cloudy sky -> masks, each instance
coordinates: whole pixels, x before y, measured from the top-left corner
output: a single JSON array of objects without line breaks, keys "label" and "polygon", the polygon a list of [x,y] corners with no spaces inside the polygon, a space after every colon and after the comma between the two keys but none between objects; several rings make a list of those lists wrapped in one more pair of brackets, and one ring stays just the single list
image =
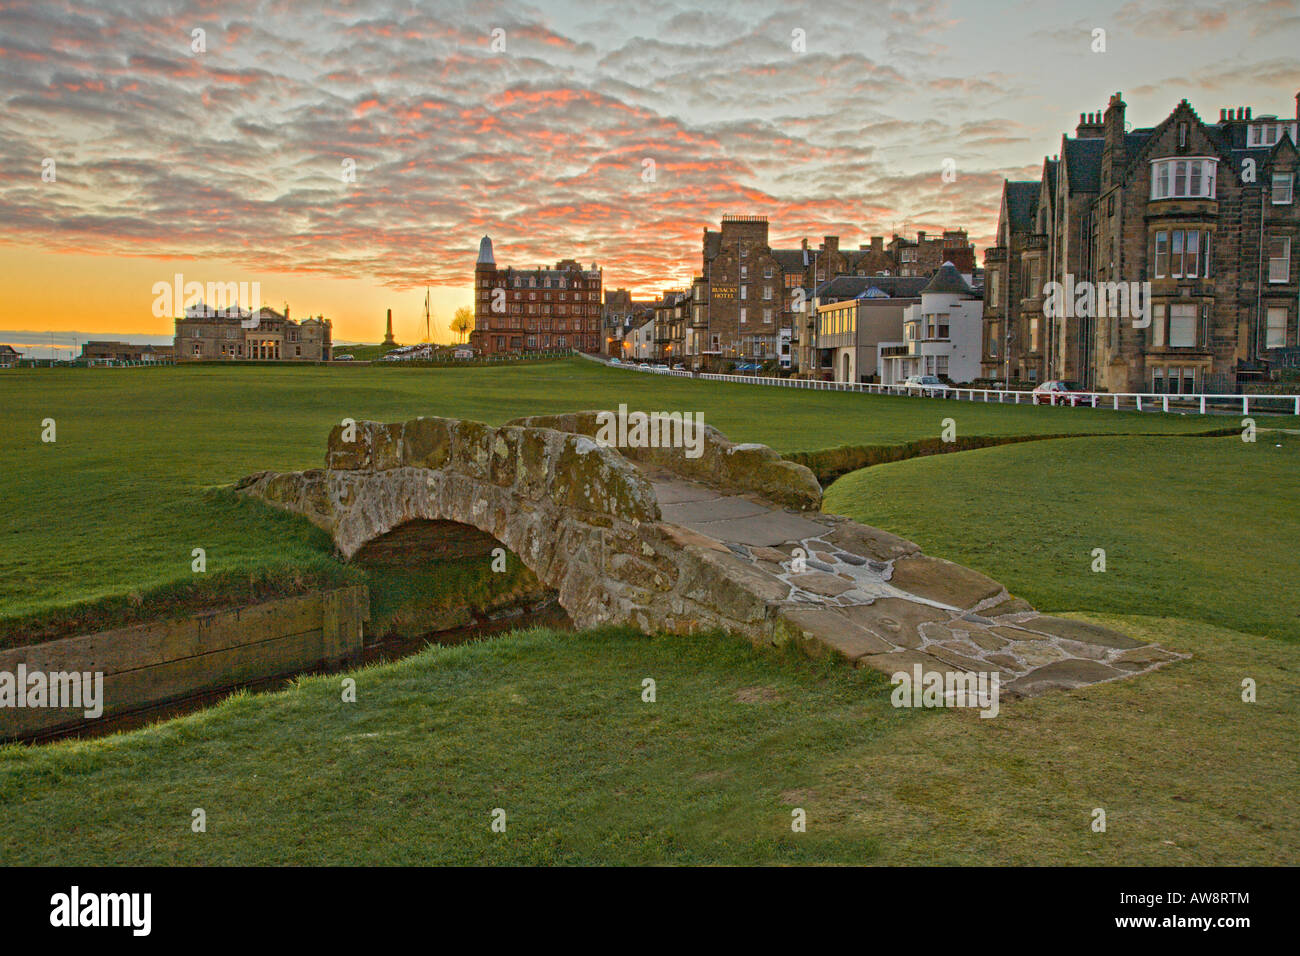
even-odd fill
[{"label": "cloudy sky", "polygon": [[[700,5],[664,0],[503,3],[333,2],[326,11],[304,2],[0,1],[0,329],[167,334],[170,323],[151,316],[152,286],[158,280],[261,281],[263,303],[334,318],[337,339],[376,341],[392,307],[400,340],[419,336],[425,284],[432,286],[436,323],[468,301],[479,236],[492,235],[500,263],[531,267],[567,256],[603,266],[607,288],[630,287],[645,295],[687,281],[698,266],[701,229],[727,213],[767,215],[780,245],[834,233],[848,247],[897,231],[966,226],[982,251],[993,233],[1002,178],[1031,178],[1081,112],[1103,108],[1110,93],[1122,89],[1134,126],[1156,124],[1185,96],[1211,122],[1229,104],[1291,117],[1300,85],[1300,0],[1045,2],[819,0],[808,5],[731,0]],[[42,162],[54,160],[55,181],[42,180]],[[1106,30],[1104,52],[1092,51],[1097,28]],[[948,158],[956,164],[954,182],[940,175]]]}]

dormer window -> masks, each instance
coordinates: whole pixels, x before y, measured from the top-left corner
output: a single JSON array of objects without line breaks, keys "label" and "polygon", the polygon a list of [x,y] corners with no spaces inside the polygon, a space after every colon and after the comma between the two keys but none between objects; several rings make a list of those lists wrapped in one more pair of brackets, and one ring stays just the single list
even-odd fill
[{"label": "dormer window", "polygon": [[1215,199],[1215,183],[1217,160],[1209,158],[1175,159],[1156,160],[1152,162],[1152,176],[1151,199],[1156,200],[1172,198],[1198,198]]},{"label": "dormer window", "polygon": [[1270,147],[1276,144],[1284,131],[1289,133],[1293,143],[1296,143],[1297,131],[1297,123],[1260,123],[1252,125],[1248,128],[1247,148]]}]

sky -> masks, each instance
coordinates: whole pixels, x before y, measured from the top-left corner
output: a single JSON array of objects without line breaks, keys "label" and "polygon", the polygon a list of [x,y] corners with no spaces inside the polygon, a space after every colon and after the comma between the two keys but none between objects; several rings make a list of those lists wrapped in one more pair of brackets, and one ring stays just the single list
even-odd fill
[{"label": "sky", "polygon": [[1300,0],[1040,2],[820,0],[816,3],[619,0],[520,3],[304,2],[0,1],[0,337],[21,348],[71,336],[166,337],[171,319],[153,315],[155,282],[260,282],[263,305],[332,318],[337,341],[379,341],[390,307],[399,342],[420,339],[427,286],[440,340],[456,307],[469,304],[479,237],[491,235],[499,264],[531,268],[567,257],[604,268],[604,285],[647,296],[687,283],[699,267],[701,230],[727,214],[768,215],[774,246],[835,234],[850,249],[876,236],[966,227],[981,253],[994,234],[1003,179],[1034,178],[1082,112],[1101,110],[1121,90],[1134,127],[1155,125],[1184,97],[1211,123],[1221,107],[1247,105],[1257,114],[1293,115],[1300,82]]}]

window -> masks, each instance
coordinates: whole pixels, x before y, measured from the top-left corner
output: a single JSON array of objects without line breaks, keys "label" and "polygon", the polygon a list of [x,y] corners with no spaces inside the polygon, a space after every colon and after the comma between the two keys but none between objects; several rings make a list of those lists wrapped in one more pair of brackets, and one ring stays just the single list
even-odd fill
[{"label": "window", "polygon": [[1154,274],[1156,278],[1206,277],[1210,276],[1210,232],[1201,230],[1162,230],[1154,234]]},{"label": "window", "polygon": [[1170,159],[1153,161],[1151,200],[1171,198],[1215,198],[1215,180],[1217,160],[1202,158],[1198,159]]},{"label": "window", "polygon": [[1196,346],[1196,306],[1191,304],[1174,304],[1169,307],[1169,346],[1175,348]]},{"label": "window", "polygon": [[935,365],[935,374],[945,376],[948,374],[949,362],[949,357],[945,355],[936,356]]},{"label": "window", "polygon": [[740,278],[745,279],[748,275],[748,269],[747,265],[743,264],[740,267]]},{"label": "window", "polygon": [[769,308],[763,309],[763,321],[766,323],[772,323],[773,310]]},{"label": "window", "polygon": [[1179,148],[1185,148],[1187,144],[1187,139],[1188,125],[1185,121],[1178,124],[1178,130]]},{"label": "window", "polygon": [[1264,123],[1250,126],[1248,130],[1248,148],[1272,146],[1279,140],[1283,131],[1287,129],[1294,144],[1296,140],[1297,132],[1297,124],[1293,123],[1287,124],[1274,124]]},{"label": "window", "polygon": [[1270,237],[1268,241],[1269,267],[1269,283],[1285,283],[1289,281],[1290,237]]},{"label": "window", "polygon": [[1152,308],[1151,343],[1153,348],[1163,348],[1165,344],[1166,308],[1165,304],[1155,304]]},{"label": "window", "polygon": [[771,300],[773,296],[773,290],[771,285],[764,286],[763,295],[764,300]]},{"label": "window", "polygon": [[1269,307],[1267,311],[1265,344],[1265,348],[1281,348],[1286,346],[1286,334],[1288,311],[1287,307]]},{"label": "window", "polygon": [[743,307],[739,309],[739,323],[743,325],[746,323],[747,315],[747,309]]},{"label": "window", "polygon": [[763,273],[764,278],[770,279],[773,275],[773,267],[769,264],[765,265]]},{"label": "window", "polygon": [[995,308],[998,304],[998,283],[999,273],[995,272],[990,272],[988,276],[988,285],[989,305]]},{"label": "window", "polygon": [[747,299],[747,285],[739,285],[739,297],[742,301]]},{"label": "window", "polygon": [[1272,177],[1272,204],[1279,205],[1291,204],[1293,200],[1293,173],[1274,173]]}]

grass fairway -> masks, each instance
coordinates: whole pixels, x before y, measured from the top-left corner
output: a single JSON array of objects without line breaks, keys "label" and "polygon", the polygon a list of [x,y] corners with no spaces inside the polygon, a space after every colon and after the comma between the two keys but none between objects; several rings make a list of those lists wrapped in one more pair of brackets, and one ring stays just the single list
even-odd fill
[{"label": "grass fairway", "polygon": [[[1300,596],[1293,584],[1300,576],[1300,436],[1261,431],[1255,444],[1231,437],[1194,439],[1121,437],[1058,439],[910,460],[859,471],[837,481],[827,492],[825,508],[912,538],[927,551],[987,573],[1041,609],[1163,616],[1204,622],[1272,638],[1300,641]],[[1105,549],[1106,573],[1091,571],[1095,548]]]},{"label": "grass fairway", "polygon": [[[358,702],[340,702],[340,676],[310,678],[277,695],[233,698],[205,712],[116,737],[35,748],[0,747],[0,818],[6,863],[21,864],[851,863],[912,864],[1292,864],[1300,836],[1295,777],[1300,748],[1293,731],[1300,700],[1289,646],[1203,625],[1133,617],[1101,619],[1136,635],[1195,653],[1195,658],[1146,676],[1005,705],[996,720],[972,712],[895,710],[883,675],[801,660],[719,636],[646,638],[618,630],[563,636],[539,630],[454,648],[434,648],[407,660],[357,672]],[[1259,681],[1259,703],[1240,702],[1241,677]],[[807,811],[807,833],[791,832],[791,810]],[[507,833],[490,832],[491,812],[506,810]],[[206,811],[207,833],[190,832],[194,808]],[[656,679],[656,703],[640,699],[645,676]],[[1107,832],[1091,831],[1094,808],[1106,810]]]},{"label": "grass fairway", "polygon": [[[1055,434],[1065,432],[1198,431],[1224,424],[1222,419],[869,396],[694,381],[607,368],[578,359],[499,368],[253,367],[170,367],[149,369],[15,370],[0,374],[0,592],[0,619],[37,615],[71,604],[192,586],[191,551],[205,548],[209,575],[235,579],[253,574],[337,576],[327,537],[298,519],[203,492],[261,469],[282,471],[321,466],[328,429],[344,417],[401,420],[423,414],[465,417],[498,424],[517,416],[628,404],[635,408],[695,411],[737,441],[762,441],[784,452],[846,445],[889,444],[939,435],[943,418],[954,417],[961,435]],[[41,422],[51,417],[57,425],[57,442],[41,443]]]},{"label": "grass fairway", "polygon": [[[1072,612],[1195,656],[1141,677],[1006,704],[992,721],[970,712],[893,709],[885,678],[713,635],[648,638],[622,630],[519,633],[357,671],[357,703],[340,701],[340,676],[307,678],[272,696],[239,695],[205,712],[106,739],[0,749],[0,828],[4,862],[60,864],[510,863],[1289,864],[1300,842],[1294,665],[1298,438],[1263,432],[1254,446],[1233,438],[1071,437],[878,465],[832,486],[826,507],[912,537],[927,549],[991,574],[1044,609]],[[500,422],[523,413],[617,404],[698,411],[730,436],[791,450],[924,439],[952,416],[961,435],[1206,429],[1226,420],[900,399],[690,382],[567,363],[494,369],[160,369],[0,376],[0,454],[6,522],[0,544],[0,597],[6,613],[187,578],[192,546],[208,547],[210,570],[337,568],[324,535],[292,517],[203,490],[255,470],[318,466],[328,426],[344,416],[390,419],[438,413]],[[39,444],[41,418],[57,418],[59,443]],[[1089,571],[1094,547],[1107,549],[1107,573]],[[790,832],[794,807],[807,810],[808,832]],[[1258,682],[1258,703],[1241,702],[1242,679]],[[491,833],[491,812],[506,810],[507,833]],[[207,833],[191,833],[191,811],[206,811]],[[643,678],[656,680],[657,701],[641,701]],[[394,601],[423,584],[405,579],[394,584]],[[1107,811],[1106,833],[1091,830],[1095,808]]]}]

